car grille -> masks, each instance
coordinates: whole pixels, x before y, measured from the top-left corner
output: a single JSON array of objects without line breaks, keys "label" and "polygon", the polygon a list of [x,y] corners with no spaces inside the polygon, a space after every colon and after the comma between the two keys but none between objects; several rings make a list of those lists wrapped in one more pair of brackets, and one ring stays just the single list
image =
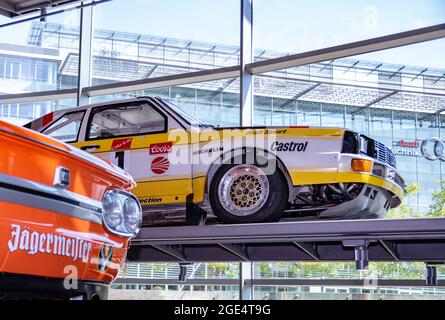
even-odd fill
[{"label": "car grille", "polygon": [[396,160],[394,155],[392,151],[383,144],[379,142],[374,140],[374,158],[395,168],[397,168]]}]

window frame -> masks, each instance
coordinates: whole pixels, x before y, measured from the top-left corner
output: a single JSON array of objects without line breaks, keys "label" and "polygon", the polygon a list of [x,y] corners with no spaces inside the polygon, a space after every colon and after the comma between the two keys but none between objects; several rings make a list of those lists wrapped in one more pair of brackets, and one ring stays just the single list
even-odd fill
[{"label": "window frame", "polygon": [[[94,141],[101,140],[116,139],[128,137],[148,135],[149,134],[153,134],[166,133],[168,130],[168,118],[165,113],[153,104],[148,101],[134,101],[128,103],[124,102],[108,105],[95,107],[91,109],[89,117],[86,128],[85,137],[85,141]],[[116,137],[104,138],[99,137],[97,138],[91,138],[90,135],[92,123],[95,115],[107,109],[113,109],[118,108],[122,106],[134,106],[136,102],[141,106],[145,104],[151,107],[157,112],[161,115],[164,120],[164,126],[163,130],[156,131],[150,132],[146,132],[135,134],[130,134],[115,136]]]},{"label": "window frame", "polygon": [[[87,110],[76,110],[78,111],[73,111],[65,113],[64,113],[59,117],[44,128],[41,132],[43,134],[47,135],[45,132],[49,129],[56,123],[64,117],[68,116],[67,115],[79,113],[83,113],[82,117],[81,117],[79,129],[77,133],[76,140],[74,141],[63,141],[61,142],[68,143],[75,143],[79,142],[79,137],[82,130],[82,125],[83,125],[86,113]],[[51,138],[59,140],[56,138],[52,137]],[[50,137],[49,134],[48,137]]]}]

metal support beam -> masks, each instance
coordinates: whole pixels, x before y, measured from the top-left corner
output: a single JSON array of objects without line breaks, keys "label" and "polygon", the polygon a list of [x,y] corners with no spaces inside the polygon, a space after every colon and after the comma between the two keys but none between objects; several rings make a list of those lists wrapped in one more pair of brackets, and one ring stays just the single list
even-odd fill
[{"label": "metal support beam", "polygon": [[358,60],[351,65],[352,66],[347,67],[345,71],[344,70],[343,74],[347,73],[350,69],[355,67],[356,65],[360,63],[360,61]]},{"label": "metal support beam", "polygon": [[405,69],[405,66],[401,66],[403,67],[400,67],[397,71],[390,75],[388,79],[390,79],[399,73],[404,69]]},{"label": "metal support beam", "polygon": [[368,269],[369,261],[369,254],[368,256],[369,251],[368,249],[369,241],[365,240],[347,240],[343,241],[343,246],[346,247],[353,247],[355,252],[355,256],[356,268],[358,270],[364,270]]},{"label": "metal support beam", "polygon": [[426,268],[426,285],[429,286],[437,286],[437,269],[435,265],[428,265],[427,263]]},{"label": "metal support beam", "polygon": [[335,60],[331,60],[331,61],[323,66],[320,70],[320,72],[321,72],[328,68],[328,67],[332,66],[332,65]]},{"label": "metal support beam", "polygon": [[380,240],[380,243],[385,249],[394,259],[396,261],[401,261],[397,252],[397,248],[395,244],[390,241],[388,241]]},{"label": "metal support beam", "polygon": [[182,283],[186,282],[187,280],[187,267],[193,264],[189,263],[179,263],[179,270],[178,281]]},{"label": "metal support beam", "polygon": [[3,0],[1,1],[0,2],[0,9],[1,9],[9,13],[8,17],[12,17],[14,13],[18,12],[17,11],[17,8],[13,5],[12,4],[12,3],[8,1]]},{"label": "metal support beam", "polygon": [[250,73],[255,75],[272,71],[310,64],[357,55],[404,46],[437,39],[445,37],[445,23],[433,26],[414,30],[361,41],[346,44],[303,53],[290,55],[273,59],[251,63],[246,66]]},{"label": "metal support beam", "polygon": [[[421,219],[380,220],[318,221],[286,222],[238,225],[212,225],[142,228],[138,236],[133,239],[127,256],[129,262],[219,262],[223,261],[242,262],[247,258],[251,261],[318,261],[357,261],[360,268],[364,267],[367,261],[417,261],[440,262],[444,261],[445,243],[445,218],[427,218]],[[306,252],[296,249],[297,242]],[[229,245],[224,248],[220,244]],[[165,252],[161,256],[159,250]],[[172,246],[175,250],[169,250]]]},{"label": "metal support beam", "polygon": [[241,16],[240,55],[240,125],[244,127],[252,126],[253,122],[254,103],[253,90],[253,74],[246,68],[247,64],[252,63],[254,54],[253,49],[253,0],[241,0]]},{"label": "metal support beam", "polygon": [[410,80],[413,81],[415,80],[420,76],[427,71],[428,71],[428,68],[426,68],[424,69],[414,77]]},{"label": "metal support beam", "polygon": [[445,77],[445,73],[443,74],[434,81],[433,84],[437,83],[439,81]]},{"label": "metal support beam", "polygon": [[315,260],[318,261],[320,260],[318,254],[316,250],[316,246],[310,243],[294,242],[293,242],[295,245],[296,246],[309,256]]},{"label": "metal support beam", "polygon": [[101,85],[86,88],[82,89],[84,94],[89,97],[99,96],[103,95],[148,89],[188,84],[200,82],[211,81],[235,77],[239,76],[239,66],[233,66],[210,70],[206,70],[194,72],[190,72],[185,74],[177,74],[169,76],[157,77],[146,79],[124,82]]},{"label": "metal support beam", "polygon": [[371,107],[371,106],[380,102],[398,93],[400,91],[395,91],[388,93],[370,102],[363,107],[366,108]]},{"label": "metal support beam", "polygon": [[187,259],[182,249],[173,246],[163,245],[153,245],[152,247],[160,251],[181,261],[187,262]]},{"label": "metal support beam", "polygon": [[381,63],[379,64],[368,73],[367,76],[371,75],[371,74],[379,69],[383,64],[384,63]]},{"label": "metal support beam", "polygon": [[91,86],[92,70],[92,52],[93,30],[93,5],[88,7],[82,7],[80,10],[80,30],[78,74],[78,87],[77,104],[82,105],[89,104],[90,100],[88,96],[83,93],[83,88]]},{"label": "metal support beam", "polygon": [[231,84],[237,80],[237,78],[233,78],[227,81],[226,82],[226,83],[216,90],[210,95],[211,99],[215,97],[228,88]]},{"label": "metal support beam", "polygon": [[12,94],[0,95],[0,104],[17,103],[35,102],[42,101],[56,101],[70,99],[75,99],[77,94],[77,89],[65,89],[63,90],[56,90],[41,92],[35,92],[16,94]]},{"label": "metal support beam", "polygon": [[159,65],[154,65],[153,67],[145,76],[146,79],[150,78],[153,73],[155,72]]},{"label": "metal support beam", "polygon": [[371,106],[380,102],[398,93],[400,91],[392,91],[378,98],[377,98],[358,109],[352,113],[353,115],[356,114],[364,109],[371,107]]},{"label": "metal support beam", "polygon": [[306,89],[294,96],[293,100],[297,100],[310,92],[315,89],[322,84],[320,83],[316,83],[316,84],[307,89]]},{"label": "metal support beam", "polygon": [[290,99],[285,103],[281,106],[284,107],[296,101],[300,98],[307,94],[322,84],[320,83],[316,83],[316,84],[302,91],[297,94],[291,99]]},{"label": "metal support beam", "polygon": [[221,247],[240,258],[245,261],[249,261],[250,260],[248,255],[247,252],[244,247],[240,245],[224,244],[219,244]]}]

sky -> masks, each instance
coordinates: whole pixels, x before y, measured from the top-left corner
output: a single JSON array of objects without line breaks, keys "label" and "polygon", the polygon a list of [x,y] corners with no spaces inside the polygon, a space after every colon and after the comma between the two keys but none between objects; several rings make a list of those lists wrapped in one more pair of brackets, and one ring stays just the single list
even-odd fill
[{"label": "sky", "polygon": [[[445,22],[445,0],[338,0],[334,1],[324,0],[254,0],[254,45],[256,49],[264,49],[282,52],[295,53],[371,38],[437,24]],[[239,46],[239,0],[114,0],[97,6],[94,15],[94,26],[98,28],[155,35],[183,39]],[[404,64],[445,69],[445,38],[434,41],[368,54],[357,58],[397,64]],[[30,22],[22,25],[0,29],[0,42],[25,44]],[[53,22],[71,25],[79,25],[79,13],[70,12],[62,15],[47,18],[49,22]],[[0,24],[7,22],[7,18],[0,18]]]}]

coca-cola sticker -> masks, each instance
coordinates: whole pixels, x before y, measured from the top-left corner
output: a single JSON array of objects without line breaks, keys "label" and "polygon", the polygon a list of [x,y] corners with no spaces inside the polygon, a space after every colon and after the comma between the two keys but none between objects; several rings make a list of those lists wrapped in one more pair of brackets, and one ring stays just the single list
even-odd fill
[{"label": "coca-cola sticker", "polygon": [[167,143],[162,143],[154,144],[150,145],[149,152],[150,155],[153,155],[170,153],[172,149],[172,142],[165,142]]},{"label": "coca-cola sticker", "polygon": [[163,157],[157,157],[152,161],[151,166],[151,171],[156,174],[161,175],[159,174],[163,174],[168,171],[170,164],[169,160],[167,158]]}]

